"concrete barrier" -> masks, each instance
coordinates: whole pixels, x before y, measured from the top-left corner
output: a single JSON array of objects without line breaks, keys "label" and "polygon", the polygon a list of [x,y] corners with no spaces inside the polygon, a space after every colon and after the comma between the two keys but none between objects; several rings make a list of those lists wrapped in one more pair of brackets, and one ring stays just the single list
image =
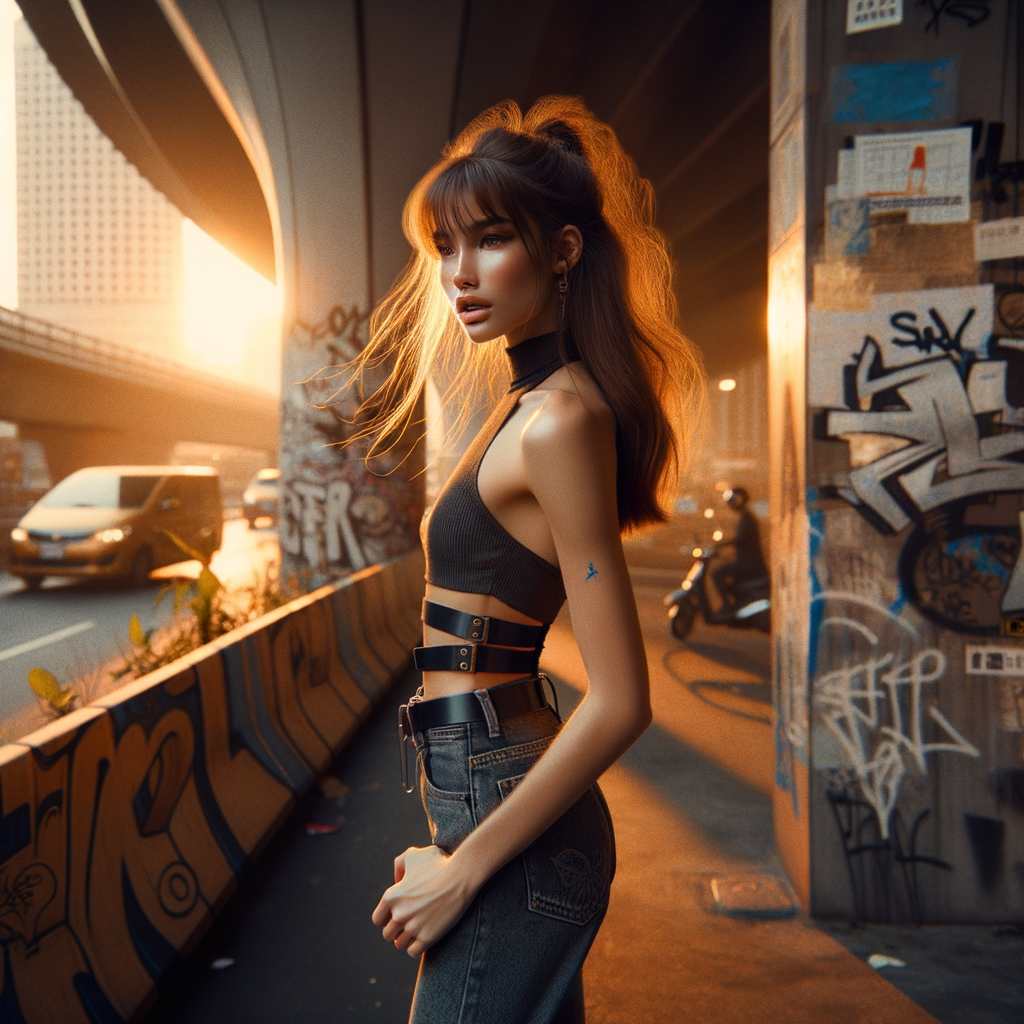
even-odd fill
[{"label": "concrete barrier", "polygon": [[112,1024],[141,1018],[246,875],[248,864],[406,666],[418,633],[418,610],[423,591],[423,555],[415,553],[307,595],[15,743],[0,748],[0,919],[3,960],[0,981],[0,1020],[30,1024]]}]

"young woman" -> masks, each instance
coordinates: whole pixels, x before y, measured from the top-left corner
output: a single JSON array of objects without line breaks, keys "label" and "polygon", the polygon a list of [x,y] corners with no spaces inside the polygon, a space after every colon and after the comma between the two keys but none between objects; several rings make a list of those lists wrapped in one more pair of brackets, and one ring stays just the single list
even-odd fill
[{"label": "young woman", "polygon": [[[402,729],[413,745],[433,846],[405,850],[395,861],[394,880],[372,915],[387,941],[422,960],[410,1019],[417,1024],[583,1022],[581,967],[605,912],[615,861],[612,826],[596,780],[637,738],[651,721],[645,654],[620,534],[665,519],[660,500],[674,492],[683,435],[703,391],[699,359],[675,326],[669,259],[653,220],[653,194],[613,135],[575,99],[548,96],[523,116],[515,103],[502,103],[473,122],[413,191],[405,209],[405,229],[415,253],[402,279],[374,315],[370,343],[359,361],[366,377],[393,368],[364,405],[364,433],[386,450],[415,419],[421,389],[441,365],[455,401],[470,380],[499,379],[504,394],[423,521],[427,571],[423,646],[415,651],[423,688],[403,709]],[[545,633],[566,598],[588,678],[587,694],[564,725],[547,703],[537,665]]]}]

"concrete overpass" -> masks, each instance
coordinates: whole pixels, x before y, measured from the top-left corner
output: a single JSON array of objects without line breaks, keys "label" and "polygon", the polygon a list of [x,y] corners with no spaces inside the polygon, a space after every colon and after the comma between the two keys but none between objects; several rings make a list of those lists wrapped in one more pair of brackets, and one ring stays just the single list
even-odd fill
[{"label": "concrete overpass", "polygon": [[[270,279],[275,276],[274,222],[279,222],[276,259],[287,288],[289,263],[304,256],[290,251],[289,232],[304,230],[300,190],[308,182],[321,206],[334,191],[360,190],[363,253],[347,252],[348,264],[361,267],[371,303],[380,297],[406,260],[407,247],[400,230],[401,205],[414,182],[435,161],[443,144],[485,107],[509,97],[525,105],[550,92],[581,95],[598,116],[610,122],[657,192],[658,222],[674,247],[682,324],[704,350],[711,372],[764,356],[768,209],[769,0],[558,0],[439,0],[304,4],[303,25],[318,24],[323,49],[302,41],[290,5],[194,3],[189,0],[19,0],[33,32],[88,113],[143,174],[190,218]],[[286,167],[275,164],[275,147],[307,148],[314,138],[318,147],[343,148],[315,182],[309,181],[311,152]],[[359,124],[340,129],[333,99],[352,63],[355,67]],[[279,108],[270,123],[260,109],[273,85],[262,73],[276,75]],[[303,50],[301,67],[290,68],[292,44]],[[298,296],[299,315],[315,324],[331,307],[304,316]],[[335,68],[322,84],[315,79],[319,65]]]},{"label": "concrete overpass", "polygon": [[83,466],[108,463],[160,463],[168,460],[175,441],[206,442],[277,451],[278,403],[274,397],[256,389],[235,384],[144,353],[79,334],[0,307],[0,419],[17,423],[22,437],[43,442],[54,481]]}]

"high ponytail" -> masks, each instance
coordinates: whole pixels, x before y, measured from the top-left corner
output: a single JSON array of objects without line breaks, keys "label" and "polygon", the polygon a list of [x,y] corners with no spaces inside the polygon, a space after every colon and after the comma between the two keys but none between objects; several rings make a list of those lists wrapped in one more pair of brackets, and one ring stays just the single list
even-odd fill
[{"label": "high ponytail", "polygon": [[[370,458],[391,444],[412,425],[420,393],[432,375],[446,383],[440,396],[443,407],[484,377],[496,395],[507,382],[506,361],[500,345],[474,345],[466,336],[437,283],[434,232],[463,228],[469,206],[513,222],[538,269],[546,264],[553,235],[566,224],[576,225],[583,237],[582,253],[570,276],[564,316],[575,347],[614,412],[617,425],[617,493],[620,528],[626,531],[664,520],[679,472],[686,464],[703,404],[703,372],[697,349],[678,331],[670,262],[664,238],[654,225],[654,192],[608,126],[597,120],[578,98],[551,96],[540,99],[525,115],[513,101],[504,102],[482,113],[447,147],[442,160],[415,186],[406,204],[402,225],[414,251],[405,272],[371,316],[370,342],[352,365],[368,395],[361,410],[357,438],[372,438]],[[365,388],[384,373],[383,384]]]}]

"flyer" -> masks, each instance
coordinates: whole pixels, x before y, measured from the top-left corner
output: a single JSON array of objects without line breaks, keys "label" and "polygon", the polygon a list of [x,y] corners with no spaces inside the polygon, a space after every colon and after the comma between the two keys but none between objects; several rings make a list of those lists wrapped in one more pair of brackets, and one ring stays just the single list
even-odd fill
[{"label": "flyer", "polygon": [[851,34],[901,24],[903,19],[903,0],[848,0],[846,33]]},{"label": "flyer", "polygon": [[990,260],[1015,258],[1024,256],[1024,217],[1011,217],[974,224],[974,238],[975,260],[979,262]]},{"label": "flyer", "polygon": [[869,197],[871,213],[907,211],[909,223],[940,223],[970,221],[970,179],[971,127],[930,131],[856,136],[854,140],[855,195]]}]

